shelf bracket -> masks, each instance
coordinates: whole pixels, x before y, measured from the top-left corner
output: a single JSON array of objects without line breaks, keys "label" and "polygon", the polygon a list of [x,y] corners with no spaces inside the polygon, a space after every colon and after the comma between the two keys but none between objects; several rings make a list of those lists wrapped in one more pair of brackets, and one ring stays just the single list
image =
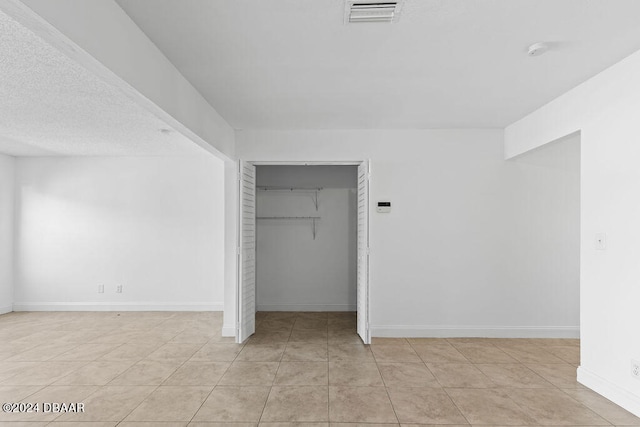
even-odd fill
[{"label": "shelf bracket", "polygon": [[316,238],[316,218],[314,218],[312,219],[313,227],[313,240],[317,239]]}]

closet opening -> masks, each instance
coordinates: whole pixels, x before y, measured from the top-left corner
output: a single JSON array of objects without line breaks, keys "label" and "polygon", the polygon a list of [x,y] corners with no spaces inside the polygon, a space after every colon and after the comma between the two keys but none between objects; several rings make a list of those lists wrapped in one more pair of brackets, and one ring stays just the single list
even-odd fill
[{"label": "closet opening", "polygon": [[277,339],[284,339],[286,334],[293,340],[361,340],[369,344],[368,320],[368,162],[344,164],[264,164],[256,165],[241,161],[240,233],[239,328],[238,341],[242,342],[254,333],[271,336]]}]

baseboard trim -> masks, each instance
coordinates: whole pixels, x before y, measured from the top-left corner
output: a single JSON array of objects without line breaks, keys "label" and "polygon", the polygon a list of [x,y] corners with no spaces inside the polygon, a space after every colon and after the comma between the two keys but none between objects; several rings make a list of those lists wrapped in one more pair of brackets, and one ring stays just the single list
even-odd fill
[{"label": "baseboard trim", "polygon": [[216,302],[206,303],[180,302],[176,303],[150,302],[37,302],[33,303],[29,302],[19,302],[13,304],[13,311],[223,311],[224,305]]},{"label": "baseboard trim", "polygon": [[630,412],[640,418],[640,397],[588,370],[581,366],[577,370],[577,381]]},{"label": "baseboard trim", "polygon": [[580,334],[578,325],[574,327],[568,326],[534,327],[522,326],[511,327],[497,326],[453,326],[403,325],[371,325],[371,337],[392,337],[407,338],[412,337],[416,338],[469,337],[503,338],[579,338]]},{"label": "baseboard trim", "polygon": [[231,326],[223,325],[222,330],[222,336],[225,337],[235,337],[236,335],[236,331],[235,327]]},{"label": "baseboard trim", "polygon": [[13,311],[13,307],[12,305],[9,305],[5,306],[0,306],[0,315],[3,314],[9,313]]},{"label": "baseboard trim", "polygon": [[309,312],[320,311],[356,311],[356,305],[346,304],[261,304],[257,306],[257,311],[299,311],[303,312],[305,311]]}]

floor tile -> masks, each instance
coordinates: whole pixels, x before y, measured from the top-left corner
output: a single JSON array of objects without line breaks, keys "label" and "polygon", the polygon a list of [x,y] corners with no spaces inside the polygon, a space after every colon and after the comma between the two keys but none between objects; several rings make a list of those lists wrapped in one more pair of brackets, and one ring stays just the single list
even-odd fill
[{"label": "floor tile", "polygon": [[[330,423],[330,427],[398,427],[401,425],[397,423]],[[418,425],[413,425],[410,427],[418,427]],[[457,427],[455,426],[447,426],[450,427]]]},{"label": "floor tile", "polygon": [[282,357],[282,361],[328,361],[328,348],[327,344],[321,343],[288,343]]},{"label": "floor tile", "polygon": [[516,363],[517,361],[502,350],[491,344],[471,344],[464,343],[460,344],[454,344],[454,347],[470,361],[473,363]]},{"label": "floor tile", "polygon": [[194,417],[193,421],[226,422],[224,423],[239,422],[259,422],[263,410],[271,387],[264,387],[248,386],[240,387],[216,386]]},{"label": "floor tile", "polygon": [[328,370],[328,364],[325,362],[281,362],[275,378],[274,385],[322,385],[327,386],[329,377]]},{"label": "floor tile", "polygon": [[[193,421],[188,424],[188,427],[258,427],[258,423],[251,423],[235,422],[231,423],[219,422],[207,422]],[[131,426],[134,427],[136,426]]]},{"label": "floor tile", "polygon": [[294,422],[317,421],[328,421],[328,390],[326,386],[274,386],[271,390],[262,416],[260,421],[275,421]]},{"label": "floor tile", "polygon": [[438,344],[441,345],[445,344],[449,344],[448,340],[445,338],[406,338],[407,342],[411,344],[412,345],[434,345]]},{"label": "floor tile", "polygon": [[94,361],[90,362],[55,382],[56,385],[104,385],[108,383],[130,367],[134,363],[131,361],[104,361]]},{"label": "floor tile", "polygon": [[328,344],[328,354],[330,362],[348,361],[349,362],[376,362],[369,346],[367,346],[360,344]]},{"label": "floor tile", "polygon": [[555,386],[561,388],[576,388],[581,389],[585,387],[577,382],[577,369],[575,366],[568,364],[527,364],[526,366]]},{"label": "floor tile", "polygon": [[545,364],[566,363],[566,362],[544,349],[536,346],[526,345],[527,346],[514,347],[504,346],[500,348],[520,362],[530,364]]},{"label": "floor tile", "polygon": [[121,421],[157,388],[153,386],[111,386],[107,385],[102,387],[84,400],[85,406],[85,413],[67,413],[60,416],[56,421],[77,421],[81,422],[96,421]]},{"label": "floor tile", "polygon": [[330,345],[335,344],[344,344],[363,345],[363,342],[361,338],[355,331],[355,329],[334,329],[330,328],[328,332],[328,342]]},{"label": "floor tile", "polygon": [[258,331],[247,340],[247,344],[254,343],[261,343],[265,344],[280,343],[287,343],[292,333],[288,331]]},{"label": "floor tile", "polygon": [[45,388],[45,386],[34,385],[30,386],[26,385],[10,385],[8,386],[0,386],[0,403],[9,402],[18,402],[35,393]]},{"label": "floor tile", "polygon": [[384,383],[387,387],[395,386],[418,387],[441,387],[435,377],[423,363],[379,363],[378,367],[382,376]]},{"label": "floor tile", "polygon": [[262,427],[329,427],[329,423],[325,422],[260,422],[259,426]]},{"label": "floor tile", "polygon": [[[113,422],[82,422],[82,427],[110,427],[123,426],[123,423]],[[50,427],[77,427],[81,424],[79,422],[59,421],[55,420],[50,424],[46,424]],[[29,427],[33,427],[33,425],[29,423]],[[135,426],[138,427],[146,427],[144,426]],[[19,427],[15,426],[12,424],[13,427]],[[125,424],[124,427],[128,427]]]},{"label": "floor tile", "polygon": [[570,346],[546,346],[543,348],[557,357],[570,364],[579,365],[580,361],[580,348],[572,345]]},{"label": "floor tile", "polygon": [[272,385],[279,365],[277,362],[233,362],[227,371],[219,381],[219,385]]},{"label": "floor tile", "polygon": [[394,387],[388,389],[390,398],[398,418],[401,423],[444,424],[458,424],[467,422],[445,391],[440,388],[422,388]]},{"label": "floor tile", "polygon": [[156,360],[160,361],[175,360],[183,362],[190,358],[203,346],[202,344],[182,343],[167,343],[155,350],[146,357],[147,360]]},{"label": "floor tile", "polygon": [[125,421],[190,421],[213,389],[213,387],[193,386],[161,386],[152,393],[130,414],[126,417]]},{"label": "floor tile", "polygon": [[382,387],[339,387],[329,386],[329,418],[331,422],[340,422],[347,423],[351,422],[374,423],[397,423],[398,421],[386,390]]},{"label": "floor tile", "polygon": [[72,349],[53,358],[52,360],[61,361],[92,361],[97,359],[113,350],[119,346],[119,344],[82,344]]},{"label": "floor tile", "polygon": [[385,362],[399,362],[418,363],[422,362],[414,350],[409,344],[404,345],[393,346],[387,345],[371,345],[371,348],[377,363]]},{"label": "floor tile", "polygon": [[570,397],[562,391],[557,389],[511,389],[508,396],[519,405],[523,411],[533,418],[534,422],[544,425],[608,425],[607,421],[586,407]]},{"label": "floor tile", "polygon": [[290,319],[266,319],[260,323],[258,328],[262,331],[287,332],[291,331],[295,322],[295,318]]},{"label": "floor tile", "polygon": [[524,365],[520,364],[476,364],[475,367],[482,371],[497,387],[514,388],[552,388],[555,386],[550,383]]},{"label": "floor tile", "polygon": [[234,360],[243,348],[243,346],[238,344],[210,343],[200,348],[191,358],[190,361],[197,362],[230,362]]},{"label": "floor tile", "polygon": [[86,362],[52,362],[46,361],[38,364],[13,376],[2,381],[2,385],[48,385],[67,375],[83,366]]},{"label": "floor tile", "polygon": [[502,424],[519,425],[529,425],[534,423],[534,420],[528,415],[513,401],[508,397],[509,393],[507,391],[491,389],[447,389],[446,391],[452,399],[457,407],[471,424],[496,425]]},{"label": "floor tile", "polygon": [[636,416],[610,401],[604,397],[588,389],[565,389],[563,391],[577,401],[595,412],[603,418],[616,426],[640,426],[640,417]]},{"label": "floor tile", "polygon": [[328,318],[312,318],[298,317],[295,321],[293,328],[295,330],[321,329],[326,330],[328,327]]},{"label": "floor tile", "polygon": [[372,337],[371,340],[371,344],[374,345],[387,345],[402,346],[407,345],[409,344],[406,338],[399,338],[377,337]]},{"label": "floor tile", "polygon": [[84,402],[85,399],[99,389],[95,386],[54,386],[45,387],[33,394],[20,400],[24,402],[39,403],[39,412],[35,413],[0,413],[0,423],[12,421],[35,421],[54,420],[61,414],[53,413],[44,413],[43,403],[64,403],[69,403],[73,402],[78,403]]},{"label": "floor tile", "polygon": [[[130,422],[124,421],[117,424],[117,427],[185,427],[189,424],[186,422],[159,422],[155,421],[151,422]],[[56,425],[51,427],[57,427]]]},{"label": "floor tile", "polygon": [[186,362],[175,371],[162,385],[181,386],[216,385],[231,364],[228,362]]},{"label": "floor tile", "polygon": [[146,342],[148,343],[134,343],[116,344],[119,346],[100,357],[100,360],[132,360],[136,362],[143,359],[156,350],[164,343],[152,343]]},{"label": "floor tile", "polygon": [[178,361],[165,361],[143,360],[133,365],[117,377],[112,380],[108,385],[159,385],[175,372],[182,363]]},{"label": "floor tile", "polygon": [[495,387],[494,383],[478,369],[473,364],[427,364],[428,368],[434,375],[438,381],[443,387],[460,388],[484,388]]},{"label": "floor tile", "polygon": [[329,362],[329,385],[340,385],[353,387],[358,386],[383,386],[384,384],[377,363],[343,362]]},{"label": "floor tile", "polygon": [[422,361],[426,363],[469,363],[469,360],[453,346],[447,343],[438,343],[434,344],[411,344]]},{"label": "floor tile", "polygon": [[296,329],[294,328],[291,333],[289,340],[291,342],[299,342],[322,343],[328,343],[328,333],[327,329]]},{"label": "floor tile", "polygon": [[5,380],[15,376],[19,374],[25,373],[31,370],[38,365],[38,362],[14,362],[2,361],[0,364],[0,385]]},{"label": "floor tile", "polygon": [[[80,419],[77,414],[49,415],[45,419],[0,416],[0,423],[39,425],[53,420],[51,425],[148,427],[209,426],[257,427],[334,426],[345,423],[345,427],[399,426],[396,413],[405,426],[451,425],[535,425],[640,425],[640,419],[576,382],[576,371],[580,354],[579,340],[565,339],[439,338],[374,338],[372,346],[363,345],[355,330],[355,313],[297,312],[257,313],[257,332],[246,345],[233,343],[233,338],[221,336],[222,314],[209,312],[37,312],[0,315],[0,401],[52,400],[80,400],[88,407]],[[189,392],[200,390],[199,398],[189,399]],[[260,420],[268,401],[270,406],[265,419]],[[309,412],[304,400],[311,402]]]},{"label": "floor tile", "polygon": [[70,351],[80,344],[56,343],[50,343],[48,344],[40,344],[5,360],[10,361],[35,361],[37,362],[50,360],[60,355]]},{"label": "floor tile", "polygon": [[273,362],[279,362],[281,359],[287,344],[246,344],[238,355],[236,359],[238,361]]}]

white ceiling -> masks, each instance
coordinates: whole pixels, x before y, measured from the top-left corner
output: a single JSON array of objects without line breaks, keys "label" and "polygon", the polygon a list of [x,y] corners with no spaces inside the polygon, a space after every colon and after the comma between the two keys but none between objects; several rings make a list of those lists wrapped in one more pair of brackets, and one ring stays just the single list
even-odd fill
[{"label": "white ceiling", "polygon": [[76,155],[196,155],[204,152],[201,148],[177,132],[161,133],[160,129],[169,129],[165,123],[133,102],[116,89],[107,84],[56,50],[0,11],[0,153],[18,156]]},{"label": "white ceiling", "polygon": [[[520,118],[640,48],[640,0],[406,0],[398,24],[343,24],[344,0],[116,0],[120,5],[225,119],[236,129],[408,128],[503,127]],[[526,52],[528,45],[542,41],[552,43],[554,49],[540,57],[527,57]]]}]

